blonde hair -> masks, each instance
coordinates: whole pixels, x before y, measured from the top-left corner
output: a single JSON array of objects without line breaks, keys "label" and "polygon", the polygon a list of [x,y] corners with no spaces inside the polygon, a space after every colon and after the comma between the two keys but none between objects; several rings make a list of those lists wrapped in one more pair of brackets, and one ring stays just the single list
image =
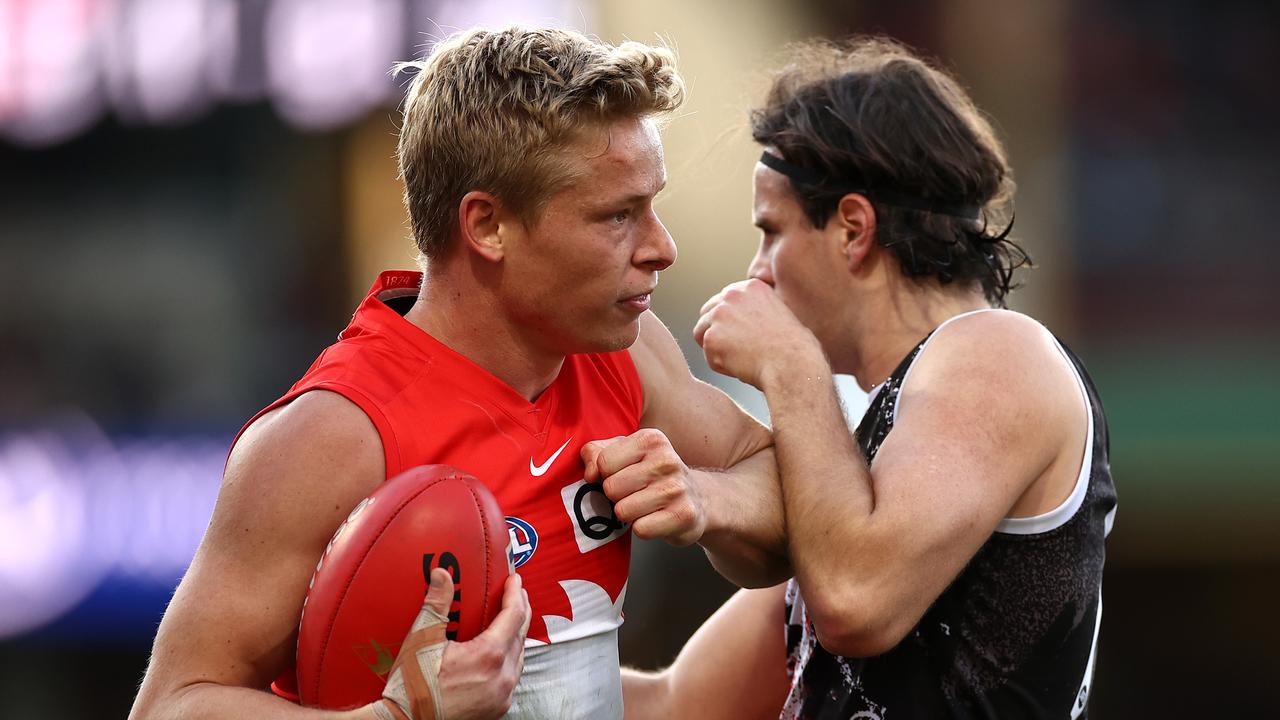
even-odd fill
[{"label": "blonde hair", "polygon": [[458,33],[438,43],[426,60],[398,64],[396,70],[417,69],[406,94],[397,156],[415,241],[424,260],[439,257],[448,246],[457,222],[457,208],[464,194],[474,190],[489,192],[527,222],[534,220],[550,196],[573,180],[572,170],[563,150],[587,129],[617,119],[672,112],[683,102],[684,90],[671,50],[633,42],[612,46],[570,30],[511,28],[500,31],[476,29]]}]

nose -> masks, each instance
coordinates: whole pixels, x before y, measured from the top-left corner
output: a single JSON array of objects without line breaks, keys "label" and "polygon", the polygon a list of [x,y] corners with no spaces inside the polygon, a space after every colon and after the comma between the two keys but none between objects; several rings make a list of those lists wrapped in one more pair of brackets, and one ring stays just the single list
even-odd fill
[{"label": "nose", "polygon": [[759,280],[771,286],[775,285],[772,273],[772,265],[769,251],[767,250],[764,242],[762,241],[748,268],[748,277]]},{"label": "nose", "polygon": [[676,260],[678,253],[676,245],[672,237],[656,214],[651,211],[649,226],[646,230],[645,236],[637,250],[637,263],[653,271],[661,271],[671,266]]}]

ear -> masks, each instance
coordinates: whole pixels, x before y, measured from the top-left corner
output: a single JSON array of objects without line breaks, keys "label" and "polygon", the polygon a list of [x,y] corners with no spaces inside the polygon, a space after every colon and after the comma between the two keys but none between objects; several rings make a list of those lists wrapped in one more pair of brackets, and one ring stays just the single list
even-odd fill
[{"label": "ear", "polygon": [[472,191],[465,194],[459,205],[459,226],[463,246],[492,262],[501,261],[505,255],[507,235],[514,219],[498,199],[489,193],[480,191]]},{"label": "ear", "polygon": [[876,221],[875,210],[866,197],[860,194],[847,194],[839,201],[835,215],[831,221],[836,224],[840,234],[841,250],[850,271],[855,271],[863,265],[867,255],[875,245]]}]

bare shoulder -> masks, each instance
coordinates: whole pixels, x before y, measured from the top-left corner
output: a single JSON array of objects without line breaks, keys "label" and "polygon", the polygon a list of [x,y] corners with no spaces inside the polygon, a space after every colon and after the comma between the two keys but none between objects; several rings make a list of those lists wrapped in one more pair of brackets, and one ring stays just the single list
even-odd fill
[{"label": "bare shoulder", "polygon": [[265,414],[247,428],[230,454],[224,484],[231,486],[251,476],[273,475],[282,479],[283,490],[295,482],[315,489],[325,477],[358,478],[366,493],[377,487],[385,470],[382,444],[376,428],[363,410],[342,396],[328,391],[316,390],[302,395],[289,404]]},{"label": "bare shoulder", "polygon": [[1056,447],[1080,416],[1083,407],[1075,373],[1052,334],[1037,320],[1017,312],[1001,310],[966,315],[946,324],[935,333],[913,367],[902,390],[902,412],[925,399],[946,407],[954,407],[960,417],[971,416],[961,408],[979,408],[982,424],[1009,437],[1033,438],[1047,450]]},{"label": "bare shoulder", "polygon": [[231,452],[211,524],[193,565],[193,571],[232,569],[233,574],[261,564],[291,575],[284,584],[305,583],[307,573],[334,530],[358,502],[379,486],[385,477],[382,445],[376,428],[360,408],[340,395],[325,391],[311,391],[258,419],[246,430]]},{"label": "bare shoulder", "polygon": [[911,372],[912,383],[927,380],[951,380],[963,375],[967,387],[981,387],[992,383],[1007,387],[1027,384],[1042,387],[1067,381],[1068,389],[1074,386],[1073,376],[1067,361],[1052,334],[1041,323],[1030,317],[1013,311],[998,310],[976,313],[957,318],[939,329],[932,338]]},{"label": "bare shoulder", "polygon": [[[353,506],[379,486],[385,477],[383,450],[376,428],[360,408],[342,396],[326,391],[312,391],[258,419],[246,430],[231,452],[207,541],[225,540],[235,544],[257,533],[274,533],[281,542],[292,539],[304,547],[320,547]],[[226,532],[228,524],[237,527],[240,534]]]},{"label": "bare shoulder", "polygon": [[383,481],[384,465],[381,443],[375,427],[358,407],[339,395],[315,390],[259,418],[242,435],[231,453],[209,527],[190,567],[176,591],[158,631],[150,665],[134,709],[139,718],[168,706],[164,714],[181,715],[182,689],[198,683],[261,689],[286,667],[291,658],[296,629],[311,572],[332,533],[353,507]]}]

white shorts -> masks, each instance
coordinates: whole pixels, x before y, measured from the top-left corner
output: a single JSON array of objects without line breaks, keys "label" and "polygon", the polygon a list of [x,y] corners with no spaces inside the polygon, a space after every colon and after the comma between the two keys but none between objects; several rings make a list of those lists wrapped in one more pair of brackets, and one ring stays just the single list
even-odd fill
[{"label": "white shorts", "polygon": [[511,709],[505,717],[514,720],[533,720],[589,718],[593,720],[620,720],[624,716],[616,629],[610,631],[575,640],[525,648],[523,673],[516,687]]}]

